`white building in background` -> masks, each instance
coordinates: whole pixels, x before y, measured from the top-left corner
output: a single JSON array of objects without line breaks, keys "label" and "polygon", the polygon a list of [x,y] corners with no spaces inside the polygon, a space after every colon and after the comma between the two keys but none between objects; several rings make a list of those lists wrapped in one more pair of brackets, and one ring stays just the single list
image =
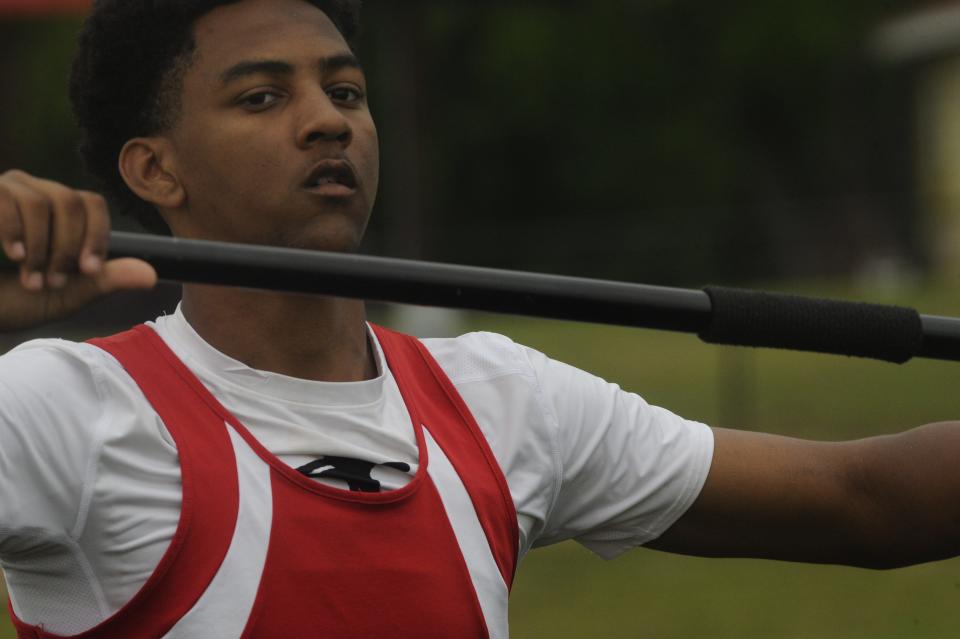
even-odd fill
[{"label": "white building in background", "polygon": [[881,62],[891,65],[912,67],[916,72],[916,180],[920,208],[928,222],[926,230],[935,271],[940,275],[948,277],[960,276],[960,1],[918,2],[918,8],[889,21],[875,32],[871,44],[874,53]]}]

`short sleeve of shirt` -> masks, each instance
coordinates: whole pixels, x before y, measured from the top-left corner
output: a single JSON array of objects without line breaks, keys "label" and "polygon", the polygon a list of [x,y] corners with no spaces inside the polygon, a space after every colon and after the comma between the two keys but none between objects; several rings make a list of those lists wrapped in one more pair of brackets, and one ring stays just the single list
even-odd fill
[{"label": "short sleeve of shirt", "polygon": [[0,556],[5,558],[33,552],[32,546],[53,539],[62,539],[76,532],[82,518],[84,492],[96,446],[96,433],[101,421],[101,405],[96,378],[82,355],[84,346],[56,340],[42,340],[23,345],[0,358]]},{"label": "short sleeve of shirt", "polygon": [[650,405],[639,396],[574,367],[555,361],[536,351],[524,348],[543,397],[547,420],[554,422],[561,477],[552,507],[534,546],[545,545],[572,538],[606,559],[658,538],[692,505],[706,480],[713,454],[713,433],[706,425],[683,419],[664,409]]},{"label": "short sleeve of shirt", "polygon": [[451,339],[425,340],[427,346],[453,382],[480,426],[508,482],[520,526],[521,555],[531,548],[574,539],[606,559],[659,537],[689,508],[699,494],[708,473],[713,453],[713,433],[707,426],[681,418],[591,374],[552,359],[539,352],[517,344],[502,335],[478,332]]}]

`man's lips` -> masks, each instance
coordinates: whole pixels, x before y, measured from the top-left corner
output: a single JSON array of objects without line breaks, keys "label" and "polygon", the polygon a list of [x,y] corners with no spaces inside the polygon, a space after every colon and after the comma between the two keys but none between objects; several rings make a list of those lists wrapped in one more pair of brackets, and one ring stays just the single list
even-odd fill
[{"label": "man's lips", "polygon": [[356,174],[350,163],[344,160],[328,159],[321,161],[315,165],[302,185],[304,189],[316,194],[328,197],[348,197],[356,193],[358,185]]}]

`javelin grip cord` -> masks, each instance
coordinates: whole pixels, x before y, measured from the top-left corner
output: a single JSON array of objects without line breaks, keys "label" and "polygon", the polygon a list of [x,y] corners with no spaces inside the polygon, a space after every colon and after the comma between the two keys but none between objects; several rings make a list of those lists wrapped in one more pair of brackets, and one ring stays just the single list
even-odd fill
[{"label": "javelin grip cord", "polygon": [[924,340],[923,325],[920,314],[912,308],[821,299],[720,287],[705,287],[705,291],[711,300],[712,313],[709,324],[699,335],[706,343],[740,346],[766,347],[835,354],[876,359],[900,364],[910,360],[919,353]]}]

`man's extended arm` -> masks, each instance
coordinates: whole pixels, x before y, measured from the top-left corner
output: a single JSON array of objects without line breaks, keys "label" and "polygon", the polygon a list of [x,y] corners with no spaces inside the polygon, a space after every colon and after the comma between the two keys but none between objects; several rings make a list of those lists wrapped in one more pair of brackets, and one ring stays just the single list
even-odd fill
[{"label": "man's extended arm", "polygon": [[684,554],[719,557],[750,557],[852,565],[871,568],[892,568],[950,557],[960,553],[960,423],[938,423],[899,434],[846,442],[814,442],[750,432],[716,429],[715,450],[710,474],[697,501],[675,525],[648,547]]}]

